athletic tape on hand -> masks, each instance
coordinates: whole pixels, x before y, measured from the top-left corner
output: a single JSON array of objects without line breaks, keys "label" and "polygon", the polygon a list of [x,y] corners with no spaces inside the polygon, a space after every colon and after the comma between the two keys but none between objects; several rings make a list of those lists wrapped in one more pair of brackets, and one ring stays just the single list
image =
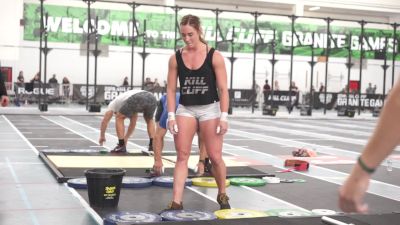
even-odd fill
[{"label": "athletic tape on hand", "polygon": [[176,133],[178,133],[178,128],[177,124],[174,124],[173,128]]},{"label": "athletic tape on hand", "polygon": [[217,126],[216,130],[217,134],[219,134],[221,130],[221,127],[219,126]]}]

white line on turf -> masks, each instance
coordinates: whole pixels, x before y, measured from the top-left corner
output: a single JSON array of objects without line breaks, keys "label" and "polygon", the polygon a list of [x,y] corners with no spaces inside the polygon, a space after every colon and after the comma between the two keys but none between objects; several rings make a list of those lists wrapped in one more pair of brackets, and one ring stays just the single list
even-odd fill
[{"label": "white line on turf", "polygon": [[10,121],[3,115],[2,114],[3,119],[14,129],[17,134],[21,137],[34,153],[38,155],[39,153],[38,151],[26,138],[11,122],[12,121]]},{"label": "white line on turf", "polygon": [[67,187],[67,188],[73,195],[74,196],[79,200],[82,205],[86,210],[99,225],[102,224],[103,224],[103,220],[90,206],[86,201],[86,200],[82,198],[82,197],[75,189],[68,186],[67,183],[64,183],[65,187]]}]

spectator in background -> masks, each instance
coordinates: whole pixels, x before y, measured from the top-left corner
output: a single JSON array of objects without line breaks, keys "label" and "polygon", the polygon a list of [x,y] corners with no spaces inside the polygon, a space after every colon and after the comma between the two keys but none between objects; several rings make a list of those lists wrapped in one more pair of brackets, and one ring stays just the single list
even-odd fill
[{"label": "spectator in background", "polygon": [[20,71],[18,76],[17,79],[17,83],[25,83],[24,78],[23,71]]},{"label": "spectator in background", "polygon": [[375,84],[373,87],[373,89],[372,94],[376,94],[377,85]]},{"label": "spectator in background", "polygon": [[5,85],[5,81],[2,73],[0,71],[0,103],[2,107],[4,107],[8,106],[9,102],[9,99],[7,94],[7,90]]},{"label": "spectator in background", "polygon": [[371,83],[368,83],[368,87],[366,89],[366,94],[373,94],[374,92],[374,90]]},{"label": "spectator in background", "polygon": [[54,74],[53,73],[52,78],[49,79],[48,83],[51,84],[58,84],[58,80],[56,78],[56,74]]},{"label": "spectator in background", "polygon": [[64,98],[67,100],[69,100],[70,94],[70,82],[67,77],[64,77],[62,81],[63,93]]},{"label": "spectator in background", "polygon": [[144,85],[144,90],[151,92],[155,91],[154,90],[154,84],[148,76],[145,80]]},{"label": "spectator in background", "polygon": [[153,84],[153,88],[154,92],[156,95],[157,100],[159,100],[161,98],[160,93],[162,92],[161,87],[159,83],[157,78],[156,77]]},{"label": "spectator in background", "polygon": [[30,83],[34,84],[38,84],[41,83],[39,72],[37,73],[36,73],[34,77],[30,80]]},{"label": "spectator in background", "polygon": [[339,92],[342,94],[346,94],[348,90],[348,85],[346,84],[344,88]]},{"label": "spectator in background", "polygon": [[325,87],[323,83],[321,81],[319,89],[319,93],[325,92]]},{"label": "spectator in background", "polygon": [[266,105],[267,105],[268,99],[271,89],[271,88],[268,82],[268,78],[267,80],[266,78],[265,83],[263,87],[264,103]]},{"label": "spectator in background", "polygon": [[123,86],[129,86],[129,84],[128,77],[125,77],[123,81],[122,87]]},{"label": "spectator in background", "polygon": [[43,83],[41,82],[39,72],[37,72],[34,76],[30,81],[30,82],[25,84],[25,87],[26,91],[32,92],[34,89],[35,88],[39,88],[39,84]]},{"label": "spectator in background", "polygon": [[[289,90],[291,95],[295,95],[293,105],[292,105],[290,110],[289,110],[290,112],[293,106],[294,106],[298,107],[299,101],[299,90],[294,81],[293,80],[290,86],[289,85]],[[293,102],[293,98],[292,96],[292,100]]]},{"label": "spectator in background", "polygon": [[274,91],[279,91],[280,89],[279,83],[278,80],[275,80],[274,83]]},{"label": "spectator in background", "polygon": [[165,79],[163,83],[164,83],[164,85],[162,89],[162,94],[166,93],[167,87],[167,82]]},{"label": "spectator in background", "polygon": [[23,96],[19,89],[22,88],[24,91],[25,87],[25,83],[24,78],[23,71],[20,71],[18,76],[17,78],[15,92],[15,98],[14,102],[16,106],[20,106],[21,99]]},{"label": "spectator in background", "polygon": [[156,77],[153,84],[155,91],[156,89],[156,91],[160,89],[161,85],[159,83],[157,78]]}]

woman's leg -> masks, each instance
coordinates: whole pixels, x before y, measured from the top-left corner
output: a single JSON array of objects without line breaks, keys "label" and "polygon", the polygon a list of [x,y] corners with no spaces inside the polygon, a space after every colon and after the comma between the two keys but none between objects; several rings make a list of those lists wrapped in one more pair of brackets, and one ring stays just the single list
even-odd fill
[{"label": "woman's leg", "polygon": [[226,188],[225,184],[226,176],[226,169],[225,164],[222,158],[222,153],[223,135],[216,134],[216,129],[219,122],[219,118],[217,119],[213,119],[199,122],[200,130],[200,135],[207,151],[208,156],[211,160],[212,164],[212,172],[218,185],[218,194],[226,193]]},{"label": "woman's leg", "polygon": [[177,135],[174,135],[175,146],[177,153],[177,158],[174,171],[173,199],[175,203],[181,204],[182,201],[185,182],[188,174],[188,160],[190,155],[193,137],[197,129],[197,123],[195,118],[193,117],[177,116],[176,119],[178,126],[179,131]]}]

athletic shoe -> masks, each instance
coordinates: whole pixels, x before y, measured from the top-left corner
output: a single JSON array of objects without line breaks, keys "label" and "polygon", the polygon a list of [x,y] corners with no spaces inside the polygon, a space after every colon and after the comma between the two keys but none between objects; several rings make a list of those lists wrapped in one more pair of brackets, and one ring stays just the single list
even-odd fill
[{"label": "athletic shoe", "polygon": [[175,203],[177,202],[171,201],[173,202],[169,203],[168,207],[161,212],[172,210],[183,210],[183,205],[181,201],[181,204]]},{"label": "athletic shoe", "polygon": [[212,165],[209,158],[206,158],[205,160],[204,167],[205,165],[204,172],[206,173],[210,173],[211,175],[212,171]]},{"label": "athletic shoe", "polygon": [[127,152],[126,147],[125,145],[118,145],[110,152],[113,153],[125,153]]},{"label": "athletic shoe", "polygon": [[231,209],[229,202],[229,197],[224,193],[220,193],[222,194],[218,194],[217,199],[218,204],[219,203],[221,211],[223,209]]}]

